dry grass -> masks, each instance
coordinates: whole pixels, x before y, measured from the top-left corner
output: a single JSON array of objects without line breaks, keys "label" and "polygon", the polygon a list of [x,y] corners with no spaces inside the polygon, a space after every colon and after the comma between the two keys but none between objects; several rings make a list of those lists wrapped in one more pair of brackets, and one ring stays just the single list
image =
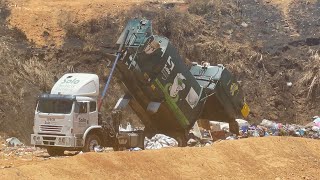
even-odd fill
[{"label": "dry grass", "polygon": [[52,87],[53,83],[53,76],[47,68],[43,63],[39,62],[38,58],[34,57],[32,57],[32,58],[24,62],[21,66],[25,72],[28,76],[31,82],[32,82],[42,89],[43,90],[48,90],[48,88]]},{"label": "dry grass", "polygon": [[304,75],[300,78],[299,83],[300,86],[304,86],[305,87],[301,87],[302,91],[302,93],[307,93],[307,98],[314,99],[320,98],[319,94],[320,82],[320,61],[319,50],[315,50],[309,49],[308,54],[309,52],[310,56],[309,60],[305,65],[305,71]]},{"label": "dry grass", "polygon": [[[2,43],[1,46],[2,51],[0,51],[1,60],[0,67],[0,74],[5,77],[0,82],[2,84],[0,88],[0,100],[8,104],[17,104],[18,106],[23,104],[25,96],[31,93],[31,89],[40,87],[41,90],[45,91],[52,86],[52,79],[53,75],[49,72],[49,67],[47,67],[36,57],[27,58],[23,57],[16,56],[16,52],[12,52],[12,45],[9,43]],[[12,108],[15,109],[15,107]]]}]

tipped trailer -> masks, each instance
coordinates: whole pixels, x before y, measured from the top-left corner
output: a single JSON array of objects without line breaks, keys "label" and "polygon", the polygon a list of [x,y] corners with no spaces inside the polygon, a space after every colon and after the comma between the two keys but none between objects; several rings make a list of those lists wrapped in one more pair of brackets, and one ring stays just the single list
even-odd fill
[{"label": "tipped trailer", "polygon": [[230,130],[234,133],[238,134],[239,130],[238,125],[235,120],[237,116],[245,118],[249,115],[249,108],[245,101],[241,88],[233,75],[222,65],[211,66],[207,61],[200,64],[194,63],[189,67],[185,63],[172,43],[166,37],[153,35],[151,21],[147,20],[134,19],[129,21],[123,32],[119,38],[117,44],[121,47],[122,57],[116,65],[127,93],[123,97],[116,108],[123,108],[127,103],[135,111],[145,126],[145,135],[150,136],[154,134],[160,133],[168,135],[177,139],[180,145],[185,145],[188,133],[198,119],[207,119],[226,122],[230,123]]}]

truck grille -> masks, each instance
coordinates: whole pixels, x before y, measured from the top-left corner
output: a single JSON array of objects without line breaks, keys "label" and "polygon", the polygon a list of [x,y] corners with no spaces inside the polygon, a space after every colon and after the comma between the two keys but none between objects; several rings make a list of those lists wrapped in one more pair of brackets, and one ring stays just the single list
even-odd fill
[{"label": "truck grille", "polygon": [[62,126],[50,125],[40,125],[40,131],[53,132],[62,132]]}]

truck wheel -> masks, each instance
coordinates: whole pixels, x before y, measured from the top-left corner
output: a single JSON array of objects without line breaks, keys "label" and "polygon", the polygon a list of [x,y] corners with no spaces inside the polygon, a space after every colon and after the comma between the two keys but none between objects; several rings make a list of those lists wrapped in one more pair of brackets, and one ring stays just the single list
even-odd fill
[{"label": "truck wheel", "polygon": [[99,137],[100,136],[98,136],[95,134],[89,134],[86,139],[84,148],[83,149],[84,152],[92,152],[94,151],[94,147],[97,146],[101,146],[101,141]]},{"label": "truck wheel", "polygon": [[50,156],[63,156],[64,154],[64,149],[55,147],[47,147],[47,151]]}]

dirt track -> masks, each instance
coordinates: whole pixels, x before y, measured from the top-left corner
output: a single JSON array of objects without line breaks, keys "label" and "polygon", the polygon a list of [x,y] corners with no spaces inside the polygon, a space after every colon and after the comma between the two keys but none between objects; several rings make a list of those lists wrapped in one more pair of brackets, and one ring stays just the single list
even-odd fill
[{"label": "dirt track", "polygon": [[211,147],[199,148],[177,148],[148,151],[134,152],[86,153],[67,158],[50,160],[35,163],[31,161],[19,166],[0,170],[0,176],[6,179],[110,179],[215,179],[286,179],[315,179],[319,178],[320,155],[319,151],[320,147],[320,141],[308,139],[288,137],[270,137],[266,138],[252,138],[235,141],[224,141],[216,143]]}]

